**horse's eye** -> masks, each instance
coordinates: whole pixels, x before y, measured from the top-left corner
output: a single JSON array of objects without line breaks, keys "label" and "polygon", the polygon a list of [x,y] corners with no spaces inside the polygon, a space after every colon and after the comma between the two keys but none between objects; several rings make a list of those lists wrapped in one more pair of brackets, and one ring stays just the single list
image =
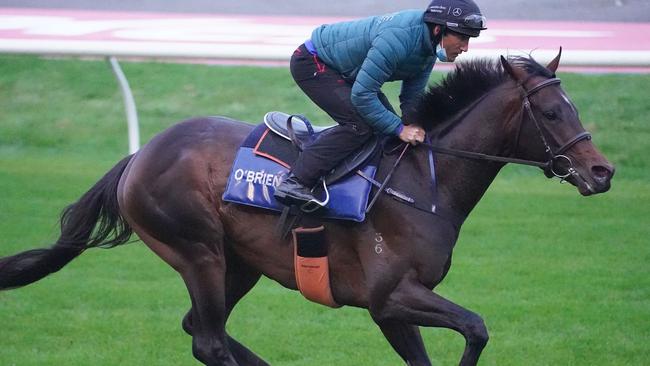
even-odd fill
[{"label": "horse's eye", "polygon": [[549,120],[556,120],[557,118],[557,116],[555,112],[553,111],[545,111],[547,112],[543,112],[544,117],[545,117]]}]

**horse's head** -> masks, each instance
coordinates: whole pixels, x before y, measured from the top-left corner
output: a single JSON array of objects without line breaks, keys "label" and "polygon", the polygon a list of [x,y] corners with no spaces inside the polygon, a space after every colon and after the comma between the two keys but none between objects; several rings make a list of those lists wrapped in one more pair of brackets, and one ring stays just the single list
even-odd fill
[{"label": "horse's head", "polygon": [[522,104],[524,109],[521,123],[517,128],[514,145],[517,157],[534,160],[549,161],[549,165],[545,170],[547,177],[557,176],[576,186],[581,194],[587,196],[593,194],[606,192],[610,187],[610,181],[614,173],[614,168],[592,143],[590,134],[585,131],[579,118],[577,109],[560,85],[560,80],[555,77],[561,54],[561,48],[557,57],[548,64],[545,71],[542,66],[537,70],[530,69],[531,64],[522,67],[501,57],[501,62],[505,70],[522,89],[523,99]]}]

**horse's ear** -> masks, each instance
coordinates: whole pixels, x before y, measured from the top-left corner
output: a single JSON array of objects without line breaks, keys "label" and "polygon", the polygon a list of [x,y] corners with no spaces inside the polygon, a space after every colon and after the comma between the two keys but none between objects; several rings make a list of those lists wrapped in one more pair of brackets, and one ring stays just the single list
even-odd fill
[{"label": "horse's ear", "polygon": [[562,47],[560,47],[558,55],[547,65],[547,69],[549,69],[554,75],[559,65],[560,58],[562,53]]},{"label": "horse's ear", "polygon": [[505,57],[501,56],[500,55],[500,59],[504,69],[516,82],[520,83],[524,81],[525,80],[527,76],[524,70],[521,69],[515,66],[513,66],[509,63]]}]

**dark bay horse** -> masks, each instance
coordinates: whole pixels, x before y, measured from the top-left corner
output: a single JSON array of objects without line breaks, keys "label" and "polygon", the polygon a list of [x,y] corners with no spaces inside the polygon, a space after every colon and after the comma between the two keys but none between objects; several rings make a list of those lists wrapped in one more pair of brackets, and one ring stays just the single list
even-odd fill
[{"label": "dark bay horse", "polygon": [[[192,307],[182,321],[183,327],[193,338],[194,357],[208,365],[268,365],[227,333],[224,327],[233,308],[264,275],[289,288],[296,289],[292,244],[274,233],[280,216],[269,211],[226,203],[221,198],[236,151],[253,126],[223,117],[194,118],[176,125],[157,135],[137,153],[122,160],[76,202],[64,210],[61,218],[62,234],[51,248],[32,250],[0,259],[0,290],[24,286],[57,271],[86,249],[99,246],[110,247],[125,243],[134,231],[145,244],[180,274],[190,292]],[[450,268],[452,252],[459,234],[460,223],[444,215],[431,215],[382,195],[362,224],[331,220],[326,223],[330,245],[330,266],[333,297],[339,304],[366,308],[394,349],[408,365],[431,365],[418,327],[446,327],[461,333],[467,342],[460,365],[476,365],[489,336],[481,317],[431,291],[442,281]],[[615,168],[597,151],[582,126],[576,109],[554,76],[559,63],[560,54],[545,68],[529,58],[502,59],[498,62],[480,60],[461,64],[438,85],[431,88],[408,119],[425,127],[436,146],[536,161],[554,161],[553,170],[567,171],[566,178],[584,196],[608,191]],[[436,156],[438,192],[437,207],[466,218],[505,163],[481,161],[440,154]],[[422,145],[411,148],[395,171],[390,185],[415,196],[420,202],[432,202],[428,148]],[[378,177],[386,177],[393,163],[390,156],[379,166]]]}]

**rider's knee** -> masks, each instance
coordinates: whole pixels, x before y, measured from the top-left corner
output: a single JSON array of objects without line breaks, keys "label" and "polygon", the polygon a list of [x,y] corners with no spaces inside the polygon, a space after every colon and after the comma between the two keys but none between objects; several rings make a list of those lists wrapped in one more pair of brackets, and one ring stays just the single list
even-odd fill
[{"label": "rider's knee", "polygon": [[359,138],[364,139],[369,139],[374,133],[374,131],[372,127],[371,127],[366,123],[362,121],[357,121],[359,122],[352,123],[351,122],[350,127]]}]

